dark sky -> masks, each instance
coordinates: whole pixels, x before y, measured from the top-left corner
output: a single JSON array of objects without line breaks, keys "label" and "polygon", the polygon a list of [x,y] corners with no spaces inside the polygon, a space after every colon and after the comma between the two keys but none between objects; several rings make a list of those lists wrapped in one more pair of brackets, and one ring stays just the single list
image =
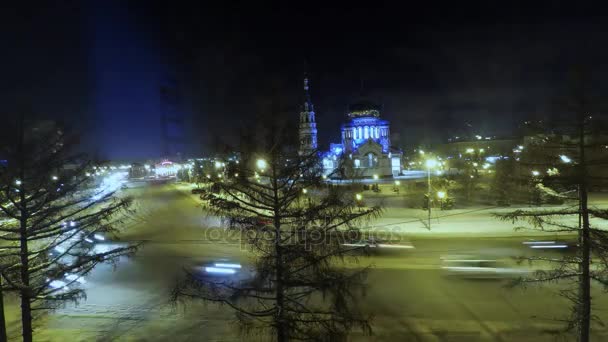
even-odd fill
[{"label": "dark sky", "polygon": [[178,78],[189,153],[198,153],[218,135],[230,140],[273,100],[281,103],[283,116],[292,115],[295,121],[301,101],[301,79],[305,69],[311,81],[321,144],[337,141],[347,106],[363,93],[384,107],[383,116],[391,121],[395,144],[405,149],[422,142],[437,142],[460,132],[468,121],[481,134],[508,134],[521,118],[546,116],[552,110],[549,104],[566,89],[568,72],[576,63],[591,68],[599,93],[605,93],[608,54],[605,10],[596,3],[563,1],[403,2],[369,2],[367,6],[315,4],[311,2],[264,4],[258,1],[217,8],[181,1],[152,2],[104,1],[60,1],[53,4],[26,3],[3,12],[5,52],[0,58],[4,68],[0,93],[4,115],[24,109],[74,121],[90,139],[86,147],[113,158],[145,158],[159,155],[159,105],[157,85],[168,73]]}]

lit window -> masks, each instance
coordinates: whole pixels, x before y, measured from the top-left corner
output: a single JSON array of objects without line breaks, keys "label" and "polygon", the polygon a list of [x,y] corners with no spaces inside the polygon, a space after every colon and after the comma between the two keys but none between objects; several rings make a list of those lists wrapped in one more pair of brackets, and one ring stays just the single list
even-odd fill
[{"label": "lit window", "polygon": [[368,139],[369,137],[369,128],[370,127],[366,126],[364,128],[364,139]]},{"label": "lit window", "polygon": [[360,160],[358,159],[356,159],[355,158],[354,163],[355,168],[360,168]]}]

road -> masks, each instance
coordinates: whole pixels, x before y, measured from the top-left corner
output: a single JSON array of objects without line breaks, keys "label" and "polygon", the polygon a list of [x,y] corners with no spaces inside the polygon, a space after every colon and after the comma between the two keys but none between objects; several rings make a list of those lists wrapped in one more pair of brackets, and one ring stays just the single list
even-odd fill
[{"label": "road", "polygon": [[[172,304],[170,300],[171,289],[185,268],[219,258],[228,258],[246,263],[248,257],[238,244],[214,235],[206,227],[219,225],[217,220],[206,217],[194,197],[168,184],[130,190],[136,198],[135,205],[137,213],[121,235],[122,241],[145,242],[135,257],[121,260],[115,267],[104,265],[97,267],[87,278],[87,298],[76,305],[70,304],[40,320],[36,336],[39,341],[109,341],[120,340],[155,341],[235,341],[240,340],[230,309],[210,304]],[[366,294],[361,296],[360,303],[365,310],[374,314],[374,335],[370,337],[353,334],[353,340],[395,341],[554,341],[553,333],[564,327],[558,320],[568,315],[568,303],[558,295],[558,285],[527,288],[509,288],[507,279],[473,280],[449,276],[441,268],[441,257],[465,254],[499,253],[499,258],[512,265],[511,256],[530,253],[522,243],[524,237],[506,238],[413,235],[407,240],[416,248],[404,250],[377,250],[368,258],[360,258],[357,267],[373,265],[368,278],[370,286]],[[608,306],[602,295],[596,294],[596,312],[601,316]],[[19,336],[18,323],[14,318],[8,328],[13,339]],[[598,328],[595,337],[597,341],[608,338],[606,331]]]}]

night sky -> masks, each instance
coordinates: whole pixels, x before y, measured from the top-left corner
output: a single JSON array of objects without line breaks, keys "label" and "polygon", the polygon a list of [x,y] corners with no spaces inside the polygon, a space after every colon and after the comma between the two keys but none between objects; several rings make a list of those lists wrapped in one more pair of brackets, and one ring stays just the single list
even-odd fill
[{"label": "night sky", "polygon": [[309,75],[321,146],[339,140],[339,129],[348,105],[363,95],[383,106],[383,117],[391,121],[394,145],[409,149],[418,144],[437,143],[463,131],[468,123],[482,135],[510,135],[519,119],[550,116],[552,100],[563,94],[568,85],[568,73],[574,65],[584,65],[592,71],[596,92],[605,94],[608,54],[605,10],[592,3],[564,1],[490,2],[403,2],[398,7],[370,1],[368,9],[348,5],[329,7],[311,2],[237,5],[224,8],[213,8],[176,1],[156,2],[98,1],[25,2],[2,10],[2,84],[0,91],[3,117],[22,111],[61,119],[73,124],[84,137],[84,149],[112,159],[157,158],[161,153],[158,87],[168,76],[178,81],[187,156],[211,152],[211,142],[220,139],[235,141],[239,128],[248,126],[258,113],[269,110],[269,103],[280,102],[281,114],[297,120],[302,97],[301,86],[304,71]]}]

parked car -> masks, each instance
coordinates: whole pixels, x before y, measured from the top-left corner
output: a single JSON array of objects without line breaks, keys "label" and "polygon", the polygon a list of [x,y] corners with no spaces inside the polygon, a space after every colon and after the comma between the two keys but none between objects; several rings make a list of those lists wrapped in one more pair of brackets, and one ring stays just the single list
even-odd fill
[{"label": "parked car", "polygon": [[194,188],[196,189],[192,189],[191,192],[193,194],[205,194],[205,189],[199,188]]}]

